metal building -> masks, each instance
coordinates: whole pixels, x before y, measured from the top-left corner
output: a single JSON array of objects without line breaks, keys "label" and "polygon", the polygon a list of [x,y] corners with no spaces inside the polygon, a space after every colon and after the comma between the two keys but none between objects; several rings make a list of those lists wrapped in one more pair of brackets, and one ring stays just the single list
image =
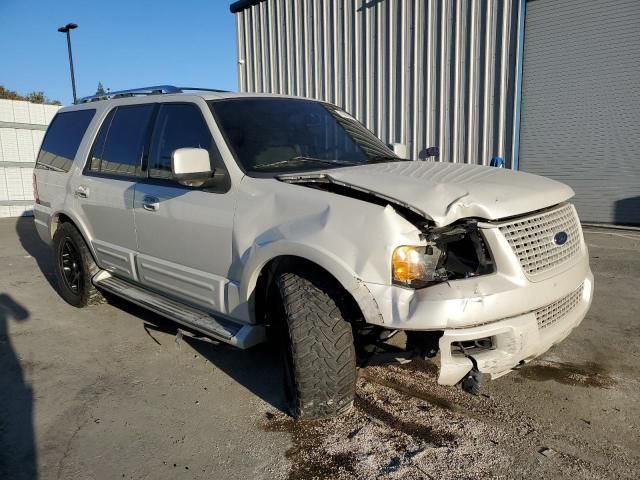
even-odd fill
[{"label": "metal building", "polygon": [[241,0],[230,5],[236,16],[239,90],[289,94],[328,100],[353,114],[386,142],[407,144],[411,158],[424,159],[438,146],[440,161],[487,164],[495,157],[503,158],[507,166],[562,179],[577,191],[575,202],[583,220],[590,222],[640,224],[640,162],[635,158],[640,135],[640,2],[636,0],[591,1],[581,0]]},{"label": "metal building", "polygon": [[524,51],[524,65],[520,147],[521,169],[558,179],[571,185],[576,192],[576,204],[583,221],[640,225],[640,0],[591,1],[587,0],[535,0],[527,3]]}]

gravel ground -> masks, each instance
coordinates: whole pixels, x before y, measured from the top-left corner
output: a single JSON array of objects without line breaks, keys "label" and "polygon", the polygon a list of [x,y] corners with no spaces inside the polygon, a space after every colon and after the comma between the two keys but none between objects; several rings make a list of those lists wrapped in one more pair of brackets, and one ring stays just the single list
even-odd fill
[{"label": "gravel ground", "polygon": [[[439,386],[435,382],[437,368],[433,363],[417,360],[407,365],[365,368],[361,371],[355,408],[349,415],[327,422],[302,423],[292,421],[283,414],[267,413],[264,429],[268,431],[288,431],[293,435],[294,445],[287,453],[293,467],[288,478],[380,478],[403,479],[442,478],[458,479],[477,478],[547,478],[565,477],[598,479],[610,477],[636,478],[640,467],[640,458],[626,458],[629,452],[624,448],[606,443],[586,445],[580,432],[556,432],[552,422],[524,410],[523,405],[503,397],[485,393],[476,399],[458,390]],[[548,360],[537,362],[534,366],[546,378],[560,378],[574,385],[588,385],[606,388],[615,384],[614,380],[601,373],[594,373],[589,369]],[[586,427],[592,423],[584,418],[581,422]]]},{"label": "gravel ground", "polygon": [[244,352],[213,342],[178,336],[176,326],[122,301],[77,311],[63,302],[51,287],[52,270],[47,250],[35,236],[31,219],[0,220],[0,461],[0,479],[173,478],[331,478],[428,478],[636,478],[640,477],[640,355],[636,342],[640,339],[640,309],[637,301],[640,288],[640,233],[612,230],[589,230],[586,234],[596,281],[595,303],[585,321],[568,339],[531,364],[496,381],[483,383],[482,395],[474,398],[458,389],[436,385],[437,361],[416,360],[411,363],[368,367],[360,370],[355,408],[344,417],[322,422],[295,422],[284,413],[277,355],[266,346]]}]

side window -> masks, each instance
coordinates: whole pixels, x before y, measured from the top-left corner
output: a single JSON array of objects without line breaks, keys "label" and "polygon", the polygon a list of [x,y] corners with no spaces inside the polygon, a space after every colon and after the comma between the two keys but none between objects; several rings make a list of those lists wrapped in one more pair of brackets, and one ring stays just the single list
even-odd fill
[{"label": "side window", "polygon": [[104,146],[111,123],[116,110],[116,109],[110,111],[103,122],[96,138],[91,152],[89,169],[92,171],[100,171],[101,161]]},{"label": "side window", "polygon": [[139,173],[150,121],[155,105],[150,104],[145,105],[125,106],[118,107],[108,115],[103,123],[95,141],[91,156],[90,170],[108,174],[112,174],[128,176],[134,176]]},{"label": "side window", "polygon": [[45,136],[37,159],[36,168],[41,168],[64,172],[68,172],[70,169],[84,135],[96,111],[95,109],[86,109],[60,113],[56,115],[48,129]]},{"label": "side window", "polygon": [[154,178],[169,178],[171,174],[171,158],[172,152],[180,148],[192,147],[209,150],[213,169],[217,154],[210,131],[197,105],[165,103],[161,105],[157,118],[155,126],[149,161],[149,177]]}]

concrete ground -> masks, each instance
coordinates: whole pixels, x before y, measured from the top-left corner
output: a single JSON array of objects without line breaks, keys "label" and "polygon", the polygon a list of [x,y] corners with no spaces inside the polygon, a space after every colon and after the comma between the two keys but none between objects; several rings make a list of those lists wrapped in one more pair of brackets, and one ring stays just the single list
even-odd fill
[{"label": "concrete ground", "polygon": [[640,476],[640,348],[640,232],[594,229],[585,233],[596,278],[595,301],[585,321],[567,340],[521,370],[483,386],[483,395],[474,398],[454,388],[436,385],[434,364],[422,362],[361,369],[355,409],[342,419],[301,425],[282,413],[283,397],[276,353],[265,347],[243,352],[227,346],[186,337],[176,338],[176,326],[122,301],[79,310],[64,303],[53,288],[52,264],[47,247],[36,237],[31,218],[0,219],[0,479],[207,478],[220,479],[269,478],[636,478]]}]

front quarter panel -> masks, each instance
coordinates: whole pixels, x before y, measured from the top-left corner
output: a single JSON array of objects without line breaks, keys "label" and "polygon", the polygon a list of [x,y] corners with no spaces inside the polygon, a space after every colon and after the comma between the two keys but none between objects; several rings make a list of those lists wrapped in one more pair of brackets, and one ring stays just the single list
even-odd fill
[{"label": "front quarter panel", "polygon": [[[239,284],[239,303],[249,302],[261,270],[272,258],[285,255],[302,257],[319,265],[329,272],[350,292],[358,292],[358,287],[365,288],[363,282],[375,284],[391,284],[391,254],[398,245],[423,245],[418,228],[397,214],[391,206],[385,207],[302,186],[284,183],[274,179],[259,179],[245,176],[241,184],[234,223],[233,246],[233,261],[229,279]],[[376,314],[364,312],[365,316]]]}]

